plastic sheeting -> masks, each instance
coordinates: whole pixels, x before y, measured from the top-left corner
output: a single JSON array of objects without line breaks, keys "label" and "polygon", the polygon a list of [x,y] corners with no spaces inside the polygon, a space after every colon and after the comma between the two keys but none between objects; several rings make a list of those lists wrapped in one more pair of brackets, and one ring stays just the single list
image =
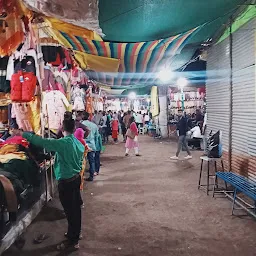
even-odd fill
[{"label": "plastic sheeting", "polygon": [[48,16],[54,17],[73,24],[84,27],[90,30],[94,31],[100,35],[103,35],[101,29],[99,25],[98,14],[99,16],[98,0],[82,0],[78,1],[62,0],[23,0],[24,3],[28,5],[29,8],[37,12],[42,13]]}]

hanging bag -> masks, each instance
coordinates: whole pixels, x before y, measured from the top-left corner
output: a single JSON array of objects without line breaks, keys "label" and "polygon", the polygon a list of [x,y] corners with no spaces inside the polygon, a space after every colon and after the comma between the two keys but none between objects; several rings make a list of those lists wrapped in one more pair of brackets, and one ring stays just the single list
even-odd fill
[{"label": "hanging bag", "polygon": [[126,136],[130,138],[130,139],[134,139],[135,137],[135,133],[129,128],[128,127],[126,134]]}]

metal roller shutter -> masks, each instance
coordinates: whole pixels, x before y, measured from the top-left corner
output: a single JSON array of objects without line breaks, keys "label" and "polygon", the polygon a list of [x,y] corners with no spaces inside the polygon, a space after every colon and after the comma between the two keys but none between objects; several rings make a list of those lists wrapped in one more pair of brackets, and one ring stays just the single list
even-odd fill
[{"label": "metal roller shutter", "polygon": [[256,98],[255,94],[256,90],[256,71],[255,73],[256,43],[255,31],[256,25],[256,18],[254,20],[248,23],[233,34],[233,99],[232,97],[233,105],[232,130],[232,171],[237,172],[245,176],[252,178],[256,180],[256,110]]},{"label": "metal roller shutter", "polygon": [[230,75],[229,42],[229,38],[220,43],[210,48],[208,55],[207,66],[207,79],[206,86],[207,108],[207,130],[208,134],[212,129],[213,132],[222,131],[223,152],[225,167],[228,168],[228,164],[229,134],[229,126],[230,90]]}]

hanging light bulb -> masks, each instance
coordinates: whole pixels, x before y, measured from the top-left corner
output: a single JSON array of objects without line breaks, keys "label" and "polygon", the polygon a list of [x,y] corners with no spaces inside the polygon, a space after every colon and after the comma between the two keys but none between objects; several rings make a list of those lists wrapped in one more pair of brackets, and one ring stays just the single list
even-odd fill
[{"label": "hanging light bulb", "polygon": [[174,73],[172,71],[165,68],[166,69],[162,69],[157,75],[158,79],[159,79],[163,82],[167,82],[171,80],[174,76]]}]

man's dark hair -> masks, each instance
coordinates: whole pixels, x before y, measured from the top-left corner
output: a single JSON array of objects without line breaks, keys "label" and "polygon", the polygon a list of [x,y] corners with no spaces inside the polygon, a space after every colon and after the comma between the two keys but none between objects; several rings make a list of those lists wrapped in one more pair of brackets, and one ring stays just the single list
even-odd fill
[{"label": "man's dark hair", "polygon": [[127,113],[130,115],[131,113],[130,109]]},{"label": "man's dark hair", "polygon": [[91,115],[87,112],[84,112],[84,120],[88,120],[90,116]]},{"label": "man's dark hair", "polygon": [[72,113],[70,112],[65,112],[64,116],[63,125],[63,130],[67,132],[72,134],[73,132],[74,134],[75,128],[75,121],[72,117]]}]

